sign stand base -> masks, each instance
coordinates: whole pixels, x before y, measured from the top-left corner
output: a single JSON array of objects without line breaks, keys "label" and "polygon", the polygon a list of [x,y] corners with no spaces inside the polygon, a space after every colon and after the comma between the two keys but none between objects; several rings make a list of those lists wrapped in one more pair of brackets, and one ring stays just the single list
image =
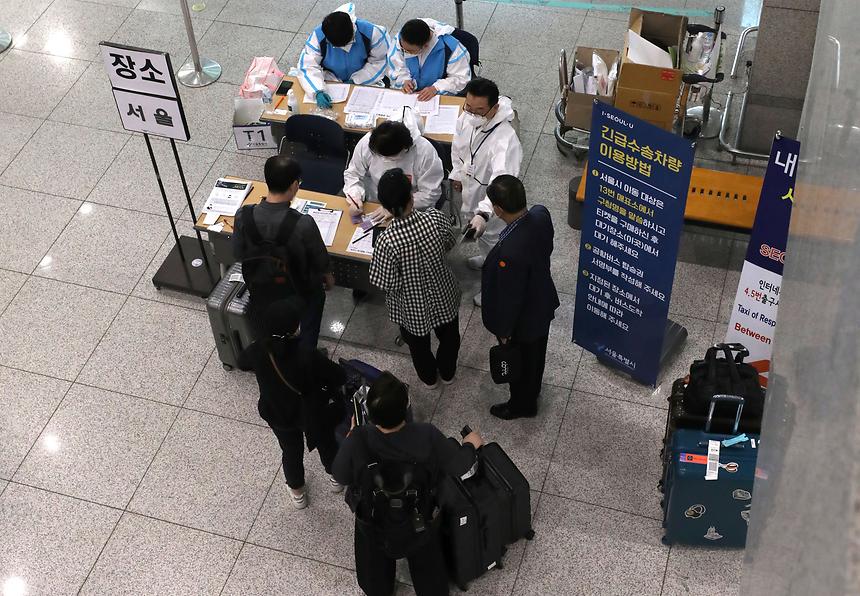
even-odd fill
[{"label": "sign stand base", "polygon": [[13,39],[10,33],[1,29],[0,30],[0,53],[1,53],[8,49],[12,44]]},{"label": "sign stand base", "polygon": [[208,297],[221,276],[210,245],[190,236],[180,236],[180,245],[174,245],[169,254],[156,273],[153,278],[153,283],[157,290],[167,289],[204,298]]},{"label": "sign stand base", "polygon": [[[676,352],[678,352],[686,341],[688,334],[687,329],[678,323],[667,318],[664,337],[659,364],[659,369],[662,370],[666,364]],[[615,361],[597,354],[597,360],[601,363],[625,373],[634,380],[636,379],[616,366]]]}]

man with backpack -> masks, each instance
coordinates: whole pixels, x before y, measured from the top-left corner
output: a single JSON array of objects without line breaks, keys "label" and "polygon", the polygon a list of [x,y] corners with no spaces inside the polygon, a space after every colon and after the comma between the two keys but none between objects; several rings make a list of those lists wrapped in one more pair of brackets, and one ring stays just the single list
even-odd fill
[{"label": "man with backpack", "polygon": [[349,3],[341,6],[324,18],[321,25],[311,32],[300,55],[298,66],[300,73],[299,81],[307,95],[315,99],[319,108],[332,108],[331,96],[326,92],[325,81],[345,82],[361,85],[372,85],[381,84],[389,69],[390,38],[384,28],[355,17],[355,4]]},{"label": "man with backpack", "polygon": [[470,54],[456,36],[460,31],[449,25],[428,18],[408,20],[403,26],[393,45],[390,58],[392,87],[401,89],[406,93],[418,92],[418,101],[428,101],[437,94],[456,95],[462,91],[471,77]]},{"label": "man with backpack", "polygon": [[313,350],[317,345],[325,299],[325,291],[331,289],[334,284],[328,252],[315,222],[310,216],[301,214],[289,206],[299,190],[302,169],[298,163],[284,156],[273,156],[266,161],[264,172],[268,193],[259,204],[242,207],[236,214],[233,239],[235,259],[242,263],[243,276],[249,290],[249,315],[258,329],[267,306],[275,301],[295,297],[300,298],[304,303],[301,325],[300,344],[304,349]]},{"label": "man with backpack", "polygon": [[332,474],[337,483],[348,486],[346,500],[355,514],[355,560],[358,584],[367,596],[389,596],[394,592],[396,559],[407,559],[416,596],[448,595],[448,581],[439,530],[437,487],[444,474],[463,475],[475,461],[475,450],[484,443],[477,431],[466,435],[462,446],[447,438],[431,423],[406,423],[409,404],[408,387],[390,373],[385,371],[371,386],[366,401],[370,424],[355,426],[343,442],[333,465]]}]

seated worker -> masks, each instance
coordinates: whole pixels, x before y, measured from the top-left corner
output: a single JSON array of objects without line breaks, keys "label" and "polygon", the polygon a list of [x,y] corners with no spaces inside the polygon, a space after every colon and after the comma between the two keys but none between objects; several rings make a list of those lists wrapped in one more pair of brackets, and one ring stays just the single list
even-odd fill
[{"label": "seated worker", "polygon": [[237,211],[234,223],[233,246],[235,260],[242,262],[244,278],[249,290],[249,315],[258,328],[268,305],[277,300],[295,296],[301,297],[306,305],[302,322],[301,345],[310,351],[316,348],[319,335],[326,290],[330,290],[334,284],[328,252],[315,222],[310,216],[301,214],[289,206],[298,192],[301,179],[301,165],[285,156],[272,156],[265,162],[264,173],[269,192],[258,205],[248,205]]},{"label": "seated worker", "polygon": [[[384,372],[371,386],[367,396],[367,407],[370,423],[354,427],[343,442],[334,463],[334,479],[348,486],[347,502],[355,513],[355,561],[358,584],[368,596],[389,596],[394,593],[396,559],[407,559],[416,596],[443,596],[448,594],[448,580],[439,532],[440,519],[434,490],[443,474],[462,475],[470,468],[476,457],[475,450],[484,443],[476,431],[464,437],[462,447],[448,439],[430,423],[409,423],[405,421],[409,402],[408,387],[389,372]],[[373,473],[378,469],[383,477],[399,479],[400,489],[415,489],[418,495],[410,501],[409,510],[399,516],[373,495],[374,481],[383,479]],[[407,474],[412,480],[403,486]]]},{"label": "seated worker", "polygon": [[[486,256],[498,240],[500,231],[506,225],[499,217],[493,217],[493,206],[486,194],[488,184],[498,176],[504,174],[519,176],[523,153],[521,144],[512,125],[514,114],[509,97],[499,97],[499,89],[495,83],[487,79],[478,78],[470,81],[465,88],[466,97],[463,111],[458,120],[452,146],[452,170],[449,176],[453,190],[462,192],[461,214],[464,222],[474,229],[480,254],[467,259],[468,266],[473,269],[480,270]],[[481,306],[481,294],[477,293],[473,300],[477,306]]]},{"label": "seated worker", "polygon": [[[343,370],[317,350],[309,351],[300,349],[297,337],[300,331],[300,319],[303,306],[301,299],[295,297],[274,302],[265,311],[261,336],[240,355],[240,367],[254,370],[259,388],[258,412],[275,434],[282,450],[283,469],[292,505],[298,509],[304,509],[308,504],[303,463],[305,436],[309,451],[317,450],[324,469],[330,474],[337,450],[333,427],[327,413],[328,395],[325,389],[342,386],[346,380]],[[338,493],[344,488],[330,476],[331,491]]]},{"label": "seated worker", "polygon": [[[404,123],[386,120],[358,141],[348,167],[344,173],[344,193],[350,206],[350,214],[361,213],[363,203],[368,201],[378,203],[377,189],[381,176],[390,169],[399,168],[409,177],[413,187],[415,208],[420,209],[434,206],[441,195],[441,185],[444,173],[441,160],[434,147],[415,127],[412,131]],[[371,214],[372,218],[380,222],[391,217],[390,213],[381,206]]]},{"label": "seated worker", "polygon": [[[386,301],[391,321],[399,325],[401,336],[409,347],[414,367],[420,379],[428,388],[435,389],[440,378],[446,385],[452,383],[456,372],[458,354],[460,346],[459,313],[461,294],[458,282],[445,257],[456,243],[449,218],[432,207],[423,212],[414,210],[412,188],[409,180],[400,168],[385,172],[379,182],[378,196],[381,203],[395,218],[376,242],[369,271],[370,283],[386,292]],[[431,330],[438,337],[439,345],[435,357],[431,349]]]},{"label": "seated worker", "polygon": [[401,89],[407,93],[418,91],[418,100],[427,101],[437,94],[455,95],[461,92],[471,77],[469,52],[452,34],[454,27],[429,19],[413,19],[406,22],[396,38],[390,57],[392,87]]},{"label": "seated worker", "polygon": [[388,72],[391,41],[384,28],[355,17],[353,2],[341,6],[324,18],[321,25],[311,32],[300,55],[298,66],[300,72],[299,81],[307,95],[314,98],[320,108],[328,108],[332,106],[331,98],[325,89],[325,81],[344,82],[360,85],[373,85],[381,82]]}]

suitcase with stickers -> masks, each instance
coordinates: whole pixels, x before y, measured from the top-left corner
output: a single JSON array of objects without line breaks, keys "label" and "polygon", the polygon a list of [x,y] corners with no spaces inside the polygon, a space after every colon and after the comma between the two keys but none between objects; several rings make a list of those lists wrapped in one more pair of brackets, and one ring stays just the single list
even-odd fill
[{"label": "suitcase with stickers", "polygon": [[743,408],[743,399],[737,396],[717,395],[712,398],[710,411],[705,430],[678,429],[673,432],[668,452],[669,459],[664,480],[664,543],[732,548],[745,546],[754,483],[759,436],[754,434],[720,434],[710,432],[710,418],[716,404],[723,402],[735,403],[738,408],[737,421]]}]

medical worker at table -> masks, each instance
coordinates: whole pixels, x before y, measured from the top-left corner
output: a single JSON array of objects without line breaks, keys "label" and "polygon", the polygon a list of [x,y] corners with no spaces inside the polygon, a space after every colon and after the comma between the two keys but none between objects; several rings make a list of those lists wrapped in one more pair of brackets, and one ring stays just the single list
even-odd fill
[{"label": "medical worker at table", "polygon": [[[401,122],[385,121],[358,141],[347,169],[344,173],[344,192],[352,214],[360,213],[364,202],[379,203],[377,192],[379,180],[386,171],[399,167],[411,181],[415,210],[434,206],[440,197],[443,174],[442,162],[432,144],[422,136],[413,121],[411,129]],[[393,217],[387,210],[380,206],[369,214],[377,223]]]},{"label": "medical worker at table", "polygon": [[455,27],[429,19],[413,19],[405,23],[396,38],[390,57],[392,87],[401,89],[408,94],[417,91],[419,101],[427,101],[437,94],[455,95],[461,92],[471,77],[469,52],[452,34]]},{"label": "medical worker at table", "polygon": [[330,95],[325,91],[325,81],[346,82],[361,85],[380,84],[389,69],[390,38],[384,28],[355,17],[355,4],[349,3],[341,6],[324,18],[321,25],[310,34],[300,55],[298,66],[300,73],[299,80],[305,92],[315,99],[320,108],[330,108],[332,104]]},{"label": "medical worker at table", "polygon": [[[494,216],[492,204],[486,193],[488,185],[501,174],[519,175],[523,153],[521,144],[513,127],[514,114],[509,97],[499,97],[499,89],[495,83],[487,79],[478,78],[470,81],[465,88],[466,98],[463,111],[457,122],[452,148],[452,170],[449,176],[454,190],[462,193],[461,213],[463,222],[468,222],[468,226],[474,229],[480,254],[467,259],[467,266],[478,271],[482,268],[486,256],[499,240],[499,234],[506,224],[498,217]],[[481,293],[472,298],[476,306],[481,306]]]}]

